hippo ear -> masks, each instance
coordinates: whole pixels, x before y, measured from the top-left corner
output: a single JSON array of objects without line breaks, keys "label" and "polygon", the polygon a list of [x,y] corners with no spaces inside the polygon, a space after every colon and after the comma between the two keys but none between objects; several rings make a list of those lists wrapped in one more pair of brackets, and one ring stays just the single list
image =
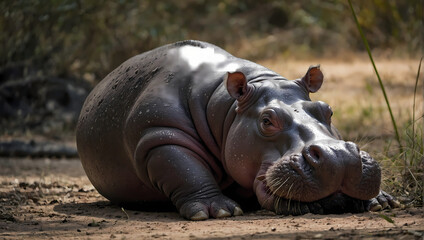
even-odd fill
[{"label": "hippo ear", "polygon": [[245,76],[242,72],[238,72],[230,73],[228,72],[224,80],[224,84],[225,84],[227,90],[231,97],[238,99],[247,93],[249,87],[247,83],[247,80]]},{"label": "hippo ear", "polygon": [[307,87],[308,91],[312,93],[316,92],[320,89],[323,82],[323,78],[324,78],[323,74],[320,69],[320,65],[316,65],[314,66],[310,66],[307,72],[303,78],[301,80],[305,85]]}]

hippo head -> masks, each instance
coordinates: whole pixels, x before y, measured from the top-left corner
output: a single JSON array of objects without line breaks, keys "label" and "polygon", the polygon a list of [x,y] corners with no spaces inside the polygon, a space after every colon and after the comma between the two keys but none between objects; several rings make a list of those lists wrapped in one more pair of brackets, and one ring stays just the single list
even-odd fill
[{"label": "hippo head", "polygon": [[224,83],[230,95],[237,100],[236,116],[229,130],[225,144],[224,163],[226,169],[236,182],[246,188],[253,189],[262,207],[278,212],[284,212],[277,203],[284,200],[289,201],[311,203],[339,194],[346,195],[353,199],[366,200],[373,198],[379,193],[381,178],[381,172],[377,162],[367,153],[360,150],[355,143],[343,141],[331,121],[333,113],[329,105],[321,101],[313,102],[308,95],[319,90],[323,82],[323,75],[318,66],[311,66],[303,78],[292,81],[281,79],[281,77],[248,81],[242,72],[228,73]]}]

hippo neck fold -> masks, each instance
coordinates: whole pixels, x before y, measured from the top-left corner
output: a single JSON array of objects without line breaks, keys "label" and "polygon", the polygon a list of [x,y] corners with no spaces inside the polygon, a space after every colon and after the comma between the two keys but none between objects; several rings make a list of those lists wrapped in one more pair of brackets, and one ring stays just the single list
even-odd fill
[{"label": "hippo neck fold", "polygon": [[[260,84],[255,84],[268,80],[280,80],[287,81],[287,79],[268,69],[262,68],[259,70],[254,68],[244,67],[240,70],[247,75],[246,76],[248,80],[252,85],[251,91],[246,96],[240,103],[235,99],[230,96],[223,83],[219,84],[212,94],[207,105],[206,114],[209,127],[210,125],[211,132],[220,152],[220,160],[223,165],[224,169],[226,169],[225,153],[225,146],[228,134],[229,131],[238,113],[241,114],[250,107],[252,102],[256,100],[259,94]],[[221,77],[224,78],[224,72]]]},{"label": "hippo neck fold", "polygon": [[236,111],[237,103],[235,99],[231,98],[225,88],[222,82],[215,90],[212,95],[207,105],[206,114],[208,124],[210,127],[212,135],[219,149],[219,156],[217,156],[222,163],[223,155],[226,137],[229,130],[236,116]]}]

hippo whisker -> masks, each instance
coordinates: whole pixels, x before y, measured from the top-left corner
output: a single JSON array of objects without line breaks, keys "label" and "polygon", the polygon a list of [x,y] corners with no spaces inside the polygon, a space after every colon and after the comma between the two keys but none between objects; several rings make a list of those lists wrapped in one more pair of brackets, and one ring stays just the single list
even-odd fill
[{"label": "hippo whisker", "polygon": [[274,201],[273,197],[274,196],[270,195],[264,200],[264,204],[268,204],[269,201]]},{"label": "hippo whisker", "polygon": [[[377,137],[372,137],[374,138],[370,139],[364,143],[360,145],[358,145],[359,149],[363,149],[368,147],[367,146],[373,142],[376,138]],[[363,141],[364,137],[362,137],[361,142]]]},{"label": "hippo whisker", "polygon": [[267,193],[272,194],[273,194],[273,190],[270,189],[274,187],[274,185],[279,184],[277,183],[281,180],[277,178],[274,179],[273,180],[269,182],[265,181],[264,182],[267,188]]},{"label": "hippo whisker", "polygon": [[[274,193],[279,190],[290,178],[286,179],[283,183],[282,180],[277,178],[270,182],[270,187],[268,187],[268,191],[267,192],[270,196],[266,199],[268,200],[272,198],[273,197],[275,197],[274,204],[274,210],[275,208],[277,212],[280,208],[279,207],[282,197],[279,196]],[[272,191],[271,188],[274,188],[277,187],[277,189],[276,191]]]},{"label": "hippo whisker", "polygon": [[280,189],[281,188],[290,180],[290,177],[288,177],[285,181],[280,184],[281,183],[277,183],[281,181],[274,182],[275,184],[270,185],[270,189],[273,188],[276,190],[271,190],[272,192],[272,194],[277,195],[277,193]]},{"label": "hippo whisker", "polygon": [[[268,204],[270,202],[268,201],[273,201],[275,204],[274,200],[274,196],[267,183],[265,175],[262,175],[257,177],[257,180],[262,181],[264,183],[267,196],[265,200],[264,199],[264,204]],[[273,180],[276,181],[280,181],[277,179]]]},{"label": "hippo whisker", "polygon": [[284,182],[280,183],[280,181],[274,182],[276,183],[272,186],[277,185],[278,185],[277,189],[274,192],[274,196],[276,196],[276,200],[274,206],[275,209],[277,210],[281,209],[279,207],[281,203],[281,199],[289,200],[288,201],[288,212],[290,212],[290,201],[291,203],[290,191],[294,184],[295,183],[292,183],[288,190],[287,194],[289,197],[290,198],[286,199],[280,196],[275,194],[277,192],[290,180],[290,177],[288,177]]},{"label": "hippo whisker", "polygon": [[269,186],[268,186],[272,194],[273,191],[274,193],[274,191],[270,189],[276,187],[279,185],[280,185],[281,179],[277,178],[276,178],[274,179],[273,180],[269,182]]},{"label": "hippo whisker", "polygon": [[294,181],[290,186],[287,193],[288,199],[288,209],[290,209],[290,205],[292,197],[291,194],[292,194],[291,190],[294,184]]},{"label": "hippo whisker", "polygon": [[290,214],[295,215],[297,213],[298,207],[299,205],[297,201],[291,201],[291,200],[290,198],[288,207],[289,213],[292,213]]},{"label": "hippo whisker", "polygon": [[281,197],[277,196],[274,203],[274,209],[275,209],[277,214],[281,214],[279,204],[280,206],[280,203]]},{"label": "hippo whisker", "polygon": [[279,184],[279,186],[275,189],[274,194],[276,194],[280,189],[281,188],[285,185],[285,183],[291,178],[287,178],[283,183]]},{"label": "hippo whisker", "polygon": [[362,144],[360,145],[358,144],[359,149],[363,149],[365,148],[377,138],[375,137],[373,137],[365,139],[365,137],[361,136],[363,137],[357,138],[356,137],[353,141],[353,142],[360,143]]}]

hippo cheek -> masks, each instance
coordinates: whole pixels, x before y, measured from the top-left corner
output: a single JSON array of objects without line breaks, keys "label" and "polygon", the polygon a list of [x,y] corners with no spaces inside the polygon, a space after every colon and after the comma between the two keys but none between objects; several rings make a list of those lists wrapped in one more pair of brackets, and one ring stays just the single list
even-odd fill
[{"label": "hippo cheek", "polygon": [[359,178],[355,176],[352,172],[347,171],[342,185],[341,192],[342,192],[351,197],[362,200],[368,200],[378,195],[380,190],[381,178],[381,170],[377,162],[366,152],[360,150],[360,157],[362,165],[362,174]]}]

